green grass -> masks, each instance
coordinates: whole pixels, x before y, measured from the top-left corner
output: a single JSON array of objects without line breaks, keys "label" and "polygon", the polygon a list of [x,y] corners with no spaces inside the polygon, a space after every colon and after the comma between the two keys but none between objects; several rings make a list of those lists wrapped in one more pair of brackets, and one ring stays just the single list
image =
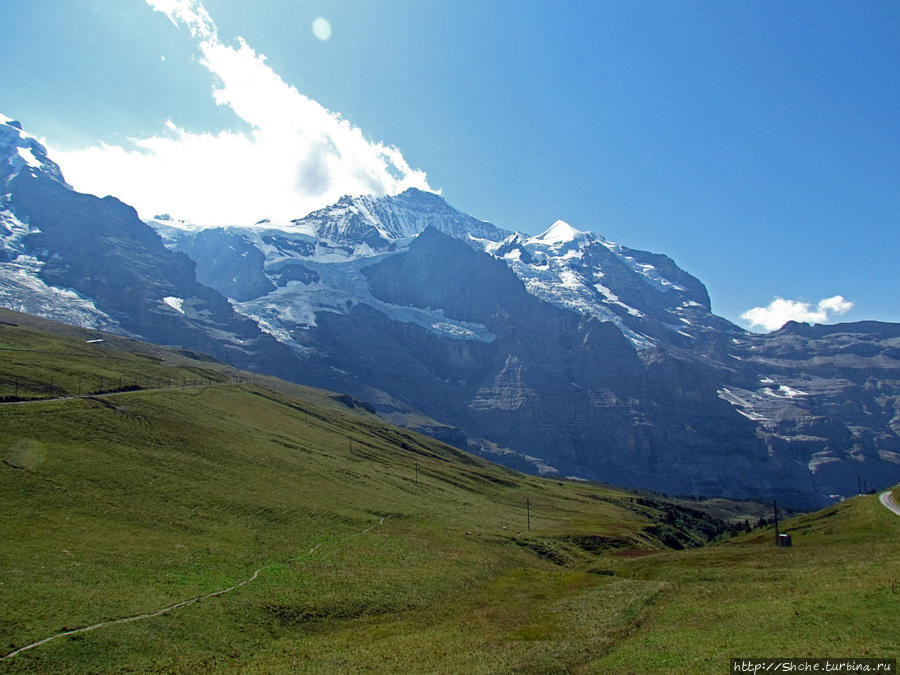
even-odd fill
[{"label": "green grass", "polygon": [[[423,438],[335,411],[311,407],[252,388],[220,386],[7,406],[0,410],[0,443],[9,458],[0,473],[0,491],[5,496],[0,528],[4,541],[13,543],[0,554],[3,650],[70,628],[150,610],[236,583],[262,565],[271,565],[256,582],[232,594],[146,622],[180,630],[177,643],[143,625],[116,626],[72,639],[59,640],[17,657],[17,666],[49,671],[81,662],[85,644],[100,645],[89,667],[106,671],[125,661],[143,669],[177,656],[177,668],[212,668],[221,660],[219,635],[230,632],[229,651],[256,660],[276,645],[316,643],[341,645],[391,620],[403,634],[427,625],[435,645],[471,630],[461,614],[479,616],[484,598],[498,597],[497,579],[520,578],[522,590],[505,611],[512,635],[519,620],[526,637],[535,621],[516,609],[535,595],[560,601],[560,581],[572,568],[595,558],[574,535],[600,533],[614,545],[660,545],[647,535],[634,534],[653,522],[617,505],[583,496],[605,490],[523,477]],[[583,572],[575,596],[604,579]],[[532,532],[526,532],[525,495],[532,504]],[[283,655],[278,652],[261,669],[276,667]]]},{"label": "green grass", "polygon": [[[665,544],[689,547],[704,543],[721,528],[702,511],[708,506],[632,494],[617,489],[524,476],[343,406],[328,393],[262,378],[237,384],[235,371],[192,355],[104,336],[104,343],[85,343],[95,334],[55,328],[8,313],[0,330],[0,372],[39,385],[60,373],[92,373],[102,365],[110,380],[153,367],[160,379],[203,370],[216,383],[0,406],[0,654],[66,629],[146,612],[236,584],[263,567],[255,582],[158,617],[58,639],[0,663],[0,672],[671,672],[722,672],[730,656],[766,655],[888,655],[898,630],[889,581],[900,578],[897,560],[900,520],[867,496],[787,523],[795,548],[775,550],[765,529],[701,549],[667,551]],[[715,509],[740,522],[738,506],[716,502]],[[33,350],[30,362],[13,345]],[[527,530],[526,497],[531,507],[531,531]]]},{"label": "green grass", "polygon": [[151,389],[197,383],[215,383],[227,381],[237,371],[212,361],[199,359],[200,355],[164,349],[124,338],[71,327],[58,327],[48,322],[0,308],[0,401],[30,400],[83,395],[129,389]]},{"label": "green grass", "polygon": [[614,568],[619,575],[649,583],[664,584],[665,589],[639,629],[596,664],[597,672],[720,672],[729,657],[896,657],[900,624],[897,609],[900,597],[900,519],[878,503],[875,496],[858,497],[825,510],[786,521],[781,530],[792,535],[793,547],[775,548],[773,529],[759,530],[713,547],[685,552],[668,552],[625,562]]}]

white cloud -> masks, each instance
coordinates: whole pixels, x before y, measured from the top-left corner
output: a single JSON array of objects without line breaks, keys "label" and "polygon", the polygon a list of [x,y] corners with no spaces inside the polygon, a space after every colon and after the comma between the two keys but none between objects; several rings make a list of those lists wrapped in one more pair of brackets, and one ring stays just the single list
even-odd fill
[{"label": "white cloud", "polygon": [[296,218],[336,201],[344,194],[395,194],[411,187],[430,190],[425,172],[411,168],[398,148],[367,139],[360,129],[283,81],[266,62],[266,58],[239,38],[236,48],[219,42],[216,26],[199,0],[146,0],[155,10],[165,13],[175,25],[184,24],[198,43],[202,63],[217,80],[211,94],[218,105],[226,106],[251,127],[249,132],[228,130],[217,133],[192,133],[168,119],[158,135],[129,139],[133,147],[104,144],[73,151],[53,151],[69,182],[78,190],[102,195],[112,194],[135,206],[144,218],[163,211],[201,225],[250,224],[264,217],[280,219]]},{"label": "white cloud", "polygon": [[820,300],[814,310],[810,303],[777,297],[766,307],[754,307],[741,314],[740,318],[748,322],[751,328],[758,326],[768,331],[776,330],[789,321],[813,323],[823,323],[829,320],[831,315],[842,315],[846,313],[853,307],[853,303],[844,299],[840,294],[832,297]]},{"label": "white cloud", "polygon": [[852,307],[853,303],[845,300],[843,296],[838,295],[821,300],[818,304],[818,310],[821,312],[832,312],[839,315],[847,313]]}]

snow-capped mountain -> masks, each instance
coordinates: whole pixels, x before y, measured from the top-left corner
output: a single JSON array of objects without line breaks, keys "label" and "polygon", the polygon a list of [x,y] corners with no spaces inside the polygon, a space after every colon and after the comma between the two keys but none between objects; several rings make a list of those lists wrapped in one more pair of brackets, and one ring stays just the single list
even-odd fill
[{"label": "snow-capped mountain", "polygon": [[187,224],[159,218],[150,221],[171,249],[185,253],[197,262],[197,278],[230,297],[237,310],[258,322],[264,330],[303,353],[307,330],[316,326],[317,312],[346,312],[359,305],[373,306],[389,316],[453,338],[491,339],[484,326],[474,326],[446,317],[440,308],[418,309],[381,302],[373,296],[361,270],[382,258],[406,249],[415,236],[432,227],[453,237],[470,238],[476,233],[479,241],[494,242],[511,234],[455,210],[437,195],[412,189],[394,197],[344,197],[334,205],[278,227],[266,219],[249,228],[232,227],[198,230]]},{"label": "snow-capped mountain", "polygon": [[9,308],[82,326],[139,336],[163,344],[177,344],[248,366],[264,367],[281,361],[292,352],[261,331],[255,323],[237,315],[225,297],[195,281],[194,265],[186,256],[166,250],[157,234],[138,218],[134,209],[112,197],[99,198],[76,192],[66,183],[58,166],[47,157],[46,149],[18,123],[4,116],[0,121],[0,281],[2,304]]},{"label": "snow-capped mountain", "polygon": [[11,180],[24,170],[33,176],[43,175],[68,187],[57,164],[47,157],[46,148],[34,137],[23,129],[19,122],[0,114],[0,179],[5,183]]},{"label": "snow-capped mountain", "polygon": [[71,190],[41,144],[6,117],[0,125],[0,304],[39,315],[201,350],[233,364],[350,394],[373,405],[382,416],[520,468],[684,494],[772,497],[800,506],[822,504],[832,495],[852,495],[860,478],[877,485],[900,481],[900,325],[872,323],[812,327],[794,324],[769,335],[754,335],[713,314],[705,286],[664,255],[631,249],[558,220],[537,237],[500,228],[457,211],[439,195],[413,190],[389,197],[345,197],[335,204],[290,222],[204,229],[160,215],[145,225],[130,207],[111,197],[100,199]]},{"label": "snow-capped mountain", "polygon": [[711,313],[708,294],[702,283],[682,270],[667,256],[627,248],[593,233],[581,231],[562,221],[557,221],[548,230],[533,238],[516,233],[497,245],[485,244],[485,250],[505,260],[533,295],[584,314],[615,323],[639,350],[650,348],[660,339],[666,341],[679,340],[678,336],[693,339],[698,331],[708,328],[734,330]]},{"label": "snow-capped mountain", "polygon": [[627,248],[589,232],[582,232],[559,220],[535,238],[505,230],[457,211],[437,195],[411,189],[399,195],[387,197],[344,197],[336,204],[279,226],[266,219],[249,228],[234,227],[199,230],[188,224],[158,218],[149,222],[160,232],[169,247],[187,254],[197,262],[198,279],[232,298],[241,312],[253,317],[285,343],[303,342],[296,332],[315,325],[315,314],[320,311],[346,311],[359,304],[375,306],[390,316],[450,335],[476,337],[485,333],[457,323],[438,312],[412,312],[407,307],[391,307],[374,299],[360,270],[381,258],[406,250],[412,239],[431,227],[506,262],[532,295],[576,312],[614,323],[639,351],[654,347],[659,340],[683,342],[708,329],[740,331],[711,313],[708,295],[702,284],[665,256]]},{"label": "snow-capped mountain", "polygon": [[5,298],[4,305],[13,309],[41,316],[53,316],[70,324],[106,330],[117,330],[117,322],[96,306],[91,298],[83,296],[70,288],[62,288],[45,283],[40,273],[45,263],[27,248],[28,237],[34,233],[30,225],[20,220],[10,207],[12,195],[10,191],[11,184],[22,172],[33,178],[45,177],[66,189],[71,189],[65,181],[57,164],[48,158],[45,146],[23,129],[20,123],[0,114],[0,194],[0,264],[0,295]]}]

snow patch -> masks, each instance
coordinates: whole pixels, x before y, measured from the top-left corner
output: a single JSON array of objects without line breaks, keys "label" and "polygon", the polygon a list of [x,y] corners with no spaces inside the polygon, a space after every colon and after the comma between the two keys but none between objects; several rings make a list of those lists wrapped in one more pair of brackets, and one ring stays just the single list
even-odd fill
[{"label": "snow patch", "polygon": [[752,402],[747,395],[749,392],[738,393],[726,387],[723,387],[717,390],[718,397],[734,406],[737,412],[743,416],[753,421],[760,422],[768,422],[770,420],[752,409]]},{"label": "snow patch", "polygon": [[470,340],[477,339],[477,335],[474,331],[464,327],[459,324],[451,323],[444,321],[439,321],[432,324],[431,329],[434,333],[457,339]]},{"label": "snow patch", "polygon": [[559,271],[559,278],[563,287],[573,290],[579,290],[584,284],[572,270],[564,269]]},{"label": "snow patch", "polygon": [[29,167],[36,168],[42,167],[43,165],[33,154],[30,148],[26,147],[18,147],[17,150],[18,155],[22,158]]},{"label": "snow patch", "polygon": [[[645,316],[642,312],[628,305],[620,300],[617,295],[604,285],[596,282],[593,287],[604,296],[604,302],[605,302],[619,306],[626,310],[631,316],[641,317]],[[602,272],[598,275],[594,275],[602,277]]]},{"label": "snow patch", "polygon": [[772,397],[785,399],[793,399],[801,397],[808,396],[809,394],[803,391],[797,390],[785,385],[779,386],[777,391],[767,387],[762,389],[762,392],[767,395]]},{"label": "snow patch", "polygon": [[183,307],[184,299],[178,297],[172,296],[167,296],[162,299],[163,302],[170,307],[183,315],[185,314]]},{"label": "snow patch", "polygon": [[11,261],[0,265],[0,306],[17,311],[54,320],[81,327],[120,333],[124,332],[116,321],[96,306],[93,301],[82,296],[73,289],[60,288],[46,284],[38,275],[44,263],[32,256],[20,255]]}]

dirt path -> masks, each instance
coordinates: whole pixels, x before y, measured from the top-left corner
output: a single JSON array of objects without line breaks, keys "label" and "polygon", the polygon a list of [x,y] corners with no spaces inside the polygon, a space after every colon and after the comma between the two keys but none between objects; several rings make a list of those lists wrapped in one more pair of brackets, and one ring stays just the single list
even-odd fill
[{"label": "dirt path", "polygon": [[167,390],[177,390],[202,387],[218,386],[229,384],[228,382],[217,382],[208,384],[194,384],[176,385],[165,387],[146,388],[99,393],[67,396],[52,398],[39,398],[16,401],[6,401],[0,402],[0,405],[20,405],[61,401],[80,399],[87,399],[134,394]]},{"label": "dirt path", "polygon": [[[230,587],[183,601],[158,610],[137,615],[102,622],[89,626],[74,629],[58,633],[19,648],[0,657],[0,661],[12,658],[23,652],[37,647],[58,638],[91,631],[108,626],[132,622],[159,616],[174,610],[191,605],[197,602],[233,591],[255,580],[260,572],[272,565],[270,564],[259,568],[248,578]],[[359,532],[347,536],[360,536],[383,524],[386,517],[382,517],[379,522]],[[321,542],[309,550],[305,557],[309,557],[326,542]]]}]

